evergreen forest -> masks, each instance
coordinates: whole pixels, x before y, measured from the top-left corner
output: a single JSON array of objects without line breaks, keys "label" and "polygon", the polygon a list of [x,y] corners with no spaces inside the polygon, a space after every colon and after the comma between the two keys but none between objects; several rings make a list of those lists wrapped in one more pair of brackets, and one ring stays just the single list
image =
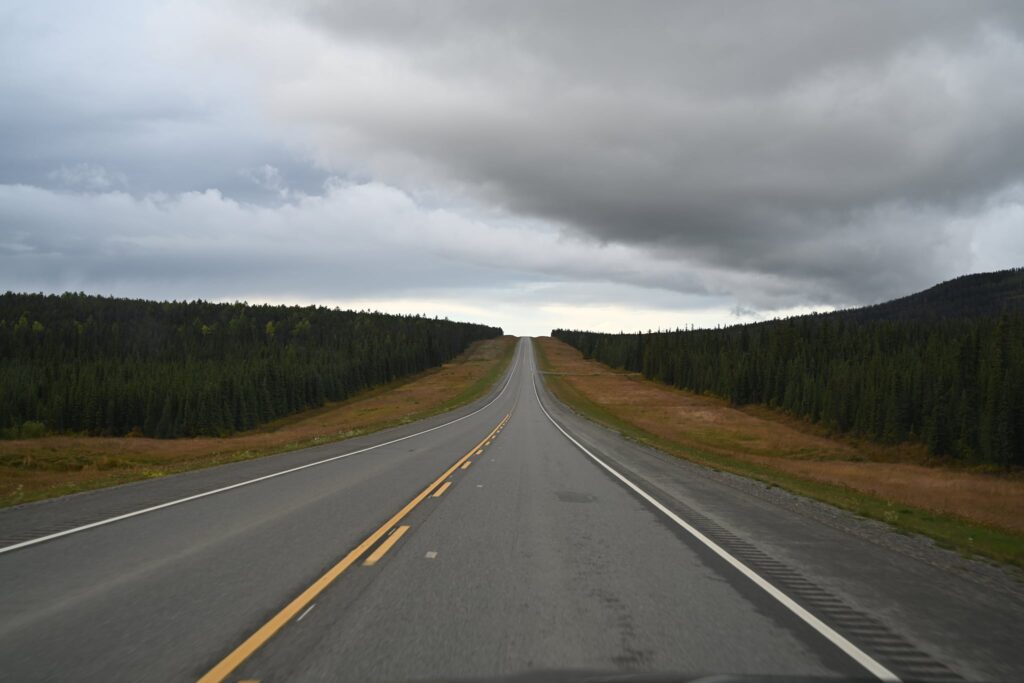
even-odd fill
[{"label": "evergreen forest", "polygon": [[60,295],[7,293],[0,296],[0,433],[9,439],[56,432],[119,436],[131,434],[163,438],[229,434],[332,401],[342,400],[366,389],[440,365],[466,350],[471,343],[503,334],[500,328],[431,318],[309,307],[132,300],[71,293]]},{"label": "evergreen forest", "polygon": [[820,423],[837,432],[854,434],[885,442],[917,441],[926,444],[931,453],[963,461],[1007,467],[1024,465],[1024,268],[962,277],[913,296],[872,307],[720,328],[623,334],[609,334],[558,329],[551,334],[581,351],[584,356],[682,389],[725,397],[735,404],[763,404]]}]

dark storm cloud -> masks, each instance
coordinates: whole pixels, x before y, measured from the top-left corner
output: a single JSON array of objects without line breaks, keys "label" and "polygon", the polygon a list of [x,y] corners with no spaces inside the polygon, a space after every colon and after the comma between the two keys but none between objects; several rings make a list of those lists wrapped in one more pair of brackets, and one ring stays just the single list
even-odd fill
[{"label": "dark storm cloud", "polygon": [[792,295],[837,303],[868,300],[922,286],[970,267],[969,233],[950,234],[948,222],[970,215],[991,195],[1023,180],[1024,131],[1024,50],[1020,5],[968,3],[585,3],[492,3],[407,4],[303,5],[304,19],[337,48],[330,65],[302,75],[307,82],[335,82],[321,91],[286,83],[276,93],[296,98],[278,109],[283,118],[308,125],[329,159],[358,154],[383,177],[410,184],[441,176],[463,190],[516,212],[552,219],[599,240],[643,245],[712,268],[775,275],[793,282]]}]

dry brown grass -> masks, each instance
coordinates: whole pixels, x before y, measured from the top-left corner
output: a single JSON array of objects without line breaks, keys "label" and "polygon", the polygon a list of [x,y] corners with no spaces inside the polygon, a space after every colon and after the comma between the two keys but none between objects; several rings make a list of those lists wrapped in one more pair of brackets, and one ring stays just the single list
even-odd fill
[{"label": "dry brown grass", "polygon": [[552,371],[585,397],[618,418],[643,430],[681,446],[766,467],[809,481],[841,486],[899,504],[947,514],[1017,533],[1024,533],[1024,479],[1019,475],[996,475],[928,464],[927,453],[917,445],[890,446],[828,438],[820,428],[764,408],[736,409],[723,400],[671,388],[645,379],[636,374],[613,371],[598,362],[585,360],[577,350],[552,338],[540,338],[539,343]]},{"label": "dry brown grass", "polygon": [[207,437],[167,440],[158,439],[56,436],[24,440],[0,441],[0,505],[9,505],[47,497],[243,459],[363,434],[437,413],[469,401],[484,392],[499,368],[511,357],[515,337],[507,336],[474,344],[465,354],[437,369],[430,370],[404,381],[370,391],[348,400],[279,420],[251,431],[224,438]]}]

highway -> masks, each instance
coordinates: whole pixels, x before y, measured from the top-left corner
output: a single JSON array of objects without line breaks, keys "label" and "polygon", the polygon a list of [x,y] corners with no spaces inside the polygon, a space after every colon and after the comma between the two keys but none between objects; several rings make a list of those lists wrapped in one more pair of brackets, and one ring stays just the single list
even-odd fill
[{"label": "highway", "polygon": [[546,392],[529,340],[522,340],[508,373],[487,397],[455,412],[345,442],[0,511],[0,679],[102,681],[393,681],[489,677],[533,671],[631,671],[797,675],[892,680],[1012,680],[1024,677],[1024,654],[1019,646],[1024,594],[995,570],[957,571],[886,541],[888,532],[840,513],[662,455],[573,414]]}]

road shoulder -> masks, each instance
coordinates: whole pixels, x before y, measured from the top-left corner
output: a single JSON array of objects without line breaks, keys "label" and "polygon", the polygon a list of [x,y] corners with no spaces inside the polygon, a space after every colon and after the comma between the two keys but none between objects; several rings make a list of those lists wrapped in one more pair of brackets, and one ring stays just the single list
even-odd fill
[{"label": "road shoulder", "polygon": [[896,532],[891,526],[748,478],[696,464],[629,439],[577,413],[539,385],[546,408],[577,438],[683,518],[704,520],[710,529],[717,529],[751,557],[767,557],[773,571],[805,587],[811,597],[819,591],[840,600],[845,607],[876,622],[869,627],[896,635],[911,649],[971,680],[1013,680],[1024,670],[1024,660],[1018,646],[1015,625],[1024,620],[1024,586],[1015,570],[972,559],[939,547],[925,537]]}]

